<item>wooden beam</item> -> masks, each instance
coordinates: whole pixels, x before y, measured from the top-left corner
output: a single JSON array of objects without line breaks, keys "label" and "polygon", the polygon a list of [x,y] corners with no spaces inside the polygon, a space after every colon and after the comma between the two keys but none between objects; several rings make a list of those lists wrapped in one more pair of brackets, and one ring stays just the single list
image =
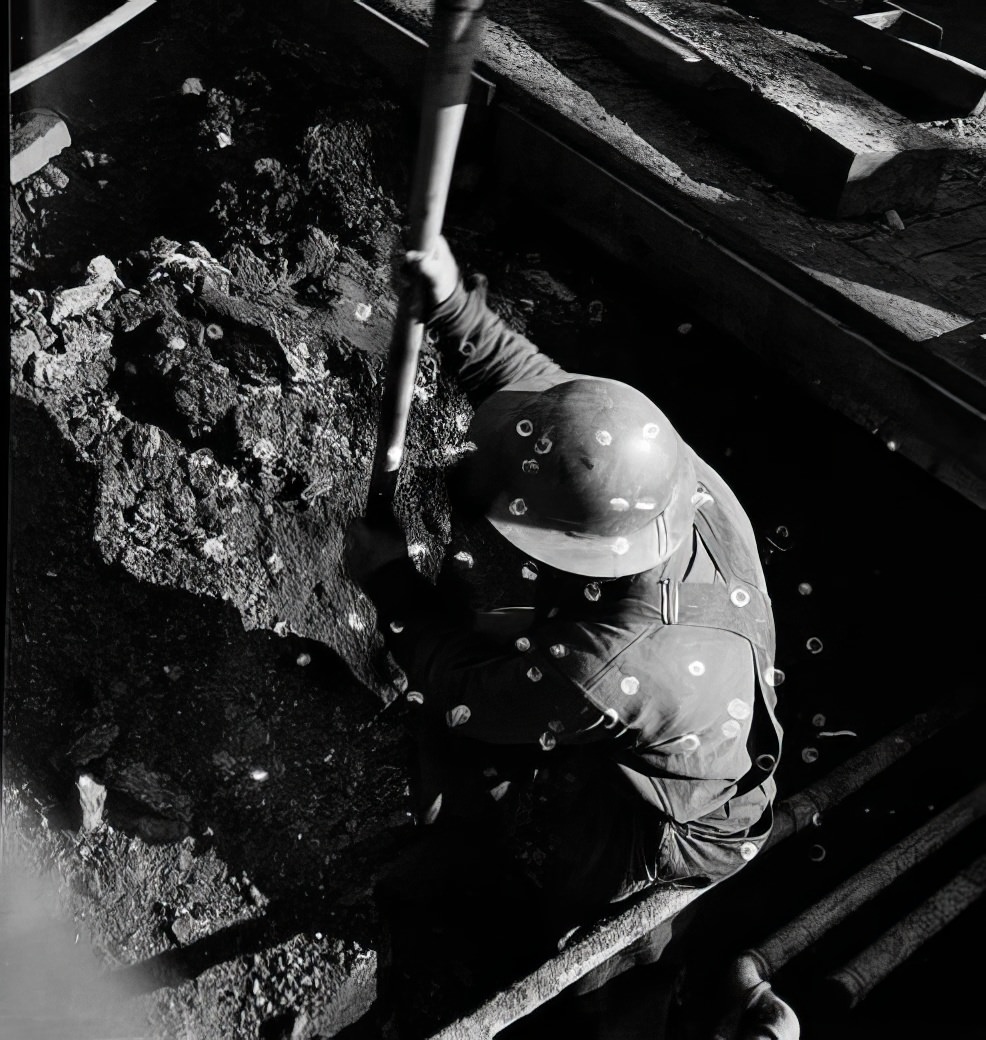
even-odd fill
[{"label": "wooden beam", "polygon": [[[712,324],[733,336],[775,368],[793,377],[815,398],[841,412],[883,440],[890,450],[905,456],[979,506],[986,509],[986,424],[982,410],[927,373],[924,347],[883,346],[840,321],[787,283],[781,282],[732,249],[626,183],[509,108],[497,108],[498,135],[496,153],[502,187],[581,234],[605,254],[652,279],[665,293],[700,299],[704,315]],[[964,376],[944,351],[935,361],[958,384],[977,377],[974,372]]]},{"label": "wooden beam", "polygon": [[12,72],[9,79],[9,94],[15,93],[69,61],[112,33],[154,4],[156,0],[129,0],[106,16],[44,54]]},{"label": "wooden beam", "polygon": [[[494,145],[505,198],[513,190],[602,249],[672,292],[698,294],[711,322],[802,383],[810,393],[884,439],[898,442],[901,453],[981,507],[986,505],[986,459],[981,412],[970,401],[977,392],[962,381],[979,379],[966,350],[929,359],[924,348],[945,334],[969,325],[973,317],[929,286],[864,254],[844,233],[868,234],[865,225],[831,224],[808,218],[791,202],[749,191],[750,172],[726,161],[708,141],[697,154],[690,150],[693,128],[628,74],[609,73],[603,100],[572,81],[506,26],[488,23],[483,73],[497,88],[491,115],[498,128]],[[390,18],[373,13],[382,26],[400,20],[404,31],[426,36],[431,0],[373,0]],[[305,23],[305,33],[337,32],[333,15],[353,0],[325,4],[307,0],[313,18]],[[978,195],[946,182],[950,214],[978,203]],[[629,111],[653,113],[654,127],[630,126],[620,103]],[[583,43],[574,36],[566,46],[581,56]],[[562,31],[552,22],[552,40]]]},{"label": "wooden beam", "polygon": [[[663,0],[579,0],[578,7],[588,27],[641,75],[657,85],[669,89],[751,162],[818,212],[843,217],[893,210],[923,211],[932,204],[941,173],[944,152],[938,140],[740,14],[700,0],[683,5]],[[667,45],[652,44],[654,29],[704,60],[697,62],[669,62]],[[696,85],[695,65],[707,69],[704,80]]]},{"label": "wooden beam", "polygon": [[854,20],[871,26],[894,37],[939,48],[942,41],[943,31],[940,25],[913,13],[893,3],[885,2],[883,10],[854,16]]},{"label": "wooden beam", "polygon": [[[360,0],[329,0],[327,18],[333,29],[348,37],[368,58],[387,70],[389,78],[403,89],[412,92],[412,99],[417,103],[423,79],[427,41]],[[469,105],[478,109],[488,107],[493,101],[494,87],[489,80],[474,72],[472,76],[473,88]],[[301,0],[300,9],[317,21],[326,21],[325,0]]]},{"label": "wooden beam", "polygon": [[926,41],[900,37],[877,26],[865,16],[849,17],[816,0],[728,0],[729,4],[763,19],[772,25],[821,44],[866,66],[876,73],[920,93],[943,106],[942,114],[962,117],[977,115],[986,110],[986,70],[944,52]]}]

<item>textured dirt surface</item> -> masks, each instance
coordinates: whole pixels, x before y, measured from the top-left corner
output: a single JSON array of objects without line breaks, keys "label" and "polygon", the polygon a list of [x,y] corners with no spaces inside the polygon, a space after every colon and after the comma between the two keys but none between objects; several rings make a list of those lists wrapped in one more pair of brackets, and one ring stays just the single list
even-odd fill
[{"label": "textured dirt surface", "polygon": [[[116,39],[15,102],[15,114],[42,103],[65,113],[74,144],[43,171],[11,190],[11,489],[7,672],[4,708],[4,865],[0,902],[5,1011],[26,1037],[105,1036],[109,1028],[165,1038],[335,1036],[372,1001],[380,931],[369,889],[411,828],[401,675],[380,649],[370,609],[340,568],[341,529],[362,508],[395,293],[393,278],[415,125],[397,96],[346,48],[310,44],[277,31],[248,6],[229,5],[219,25],[209,4],[159,5]],[[778,611],[789,746],[780,781],[791,792],[974,674],[971,620],[928,613],[910,559],[931,560],[938,602],[960,594],[976,564],[952,549],[972,540],[979,514],[861,431],[824,412],[720,338],[677,300],[645,296],[625,272],[600,270],[580,248],[529,215],[516,224],[497,217],[480,192],[454,198],[447,230],[464,264],[489,273],[496,307],[566,366],[640,383],[750,504]],[[446,532],[441,474],[463,440],[469,410],[427,351],[417,390],[399,509],[426,573],[438,566]],[[928,784],[916,771],[869,802],[880,822],[857,809],[822,837],[830,852],[822,867],[801,842],[784,865],[797,878],[778,915],[929,812]],[[423,990],[435,1021],[475,992],[447,966],[434,972],[447,988]],[[957,958],[949,937],[928,956],[946,980]],[[941,797],[967,783],[977,767],[947,770]],[[820,737],[817,716],[852,736]],[[97,17],[106,4],[78,5]]]}]

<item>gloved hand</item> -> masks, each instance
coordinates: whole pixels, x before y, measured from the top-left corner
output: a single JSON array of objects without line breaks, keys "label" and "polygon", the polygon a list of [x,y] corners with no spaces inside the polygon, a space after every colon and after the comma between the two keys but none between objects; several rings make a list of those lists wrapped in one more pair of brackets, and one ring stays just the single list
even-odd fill
[{"label": "gloved hand", "polygon": [[425,313],[424,317],[449,298],[457,287],[460,276],[459,269],[446,239],[439,234],[428,251],[408,251],[405,255],[405,276],[411,280],[418,279],[422,290]]},{"label": "gloved hand", "polygon": [[371,522],[367,517],[355,518],[347,527],[344,546],[344,560],[352,578],[368,595],[375,576],[387,565],[398,560],[409,561],[406,537],[395,517],[391,515]]}]

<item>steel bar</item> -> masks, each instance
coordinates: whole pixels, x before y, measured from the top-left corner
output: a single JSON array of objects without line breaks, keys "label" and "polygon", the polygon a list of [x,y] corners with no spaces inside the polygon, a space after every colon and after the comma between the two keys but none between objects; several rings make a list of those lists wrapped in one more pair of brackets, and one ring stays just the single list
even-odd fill
[{"label": "steel bar", "polygon": [[905,873],[940,848],[949,840],[986,814],[986,783],[984,783],[900,841],[827,895],[774,933],[749,954],[759,961],[762,977],[769,978],[792,958],[801,952]]},{"label": "steel bar", "polygon": [[958,874],[946,885],[839,970],[827,977],[826,981],[835,993],[851,1007],[855,1006],[881,981],[890,974],[925,943],[982,896],[986,885],[986,855],[982,855]]},{"label": "steel bar", "polygon": [[106,16],[44,54],[11,72],[8,93],[12,94],[51,72],[86,50],[127,23],[154,4],[157,0],[130,0]]},{"label": "steel bar", "polygon": [[775,806],[774,826],[767,844],[767,849],[809,825],[815,815],[826,810],[860,789],[863,785],[930,738],[951,722],[957,721],[978,706],[981,700],[971,688],[963,688],[928,712],[916,715],[900,727],[840,765],[820,780]]},{"label": "steel bar", "polygon": [[[487,1040],[553,997],[685,907],[709,888],[689,890],[659,889],[614,918],[598,923],[535,971],[489,999],[475,1011],[443,1028],[430,1040]],[[970,711],[978,701],[971,690],[962,690],[929,713],[919,715],[843,765],[817,784],[780,803],[775,812],[774,830],[764,852],[809,824],[814,813],[839,802],[949,724]],[[962,801],[952,808],[948,826],[964,818],[969,809]],[[981,802],[982,789],[974,793]]]}]

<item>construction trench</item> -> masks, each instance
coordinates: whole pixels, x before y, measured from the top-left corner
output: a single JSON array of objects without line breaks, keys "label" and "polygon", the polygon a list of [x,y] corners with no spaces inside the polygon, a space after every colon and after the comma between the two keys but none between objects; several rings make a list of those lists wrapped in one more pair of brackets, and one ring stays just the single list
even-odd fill
[{"label": "construction trench", "polygon": [[[348,578],[341,557],[344,526],[364,509],[392,322],[417,126],[415,100],[429,4],[415,0],[268,5],[159,2],[68,63],[11,94],[12,138],[39,108],[64,121],[72,141],[11,187],[11,356],[8,597],[3,760],[3,872],[0,878],[0,1035],[14,1037],[370,1037],[383,937],[372,887],[412,830],[404,679],[375,634],[373,609]],[[781,187],[693,110],[637,81],[537,3],[491,3],[486,47],[456,167],[445,230],[465,270],[487,274],[492,306],[566,368],[626,380],[646,391],[737,492],[753,520],[778,621],[779,712],[785,733],[774,838],[762,858],[711,891],[660,893],[578,935],[546,965],[525,963],[522,938],[487,929],[478,890],[460,932],[430,936],[427,957],[410,966],[402,1037],[568,1036],[549,1000],[671,911],[690,905],[696,913],[667,981],[674,1037],[722,1036],[750,990],[764,979],[797,1012],[802,1037],[980,1035],[977,950],[984,925],[981,632],[982,368],[975,351],[986,311],[983,223],[986,143],[983,118],[903,108],[940,151],[935,202],[905,196],[895,239],[884,208],[838,216]],[[436,574],[449,536],[443,473],[462,450],[470,409],[426,346],[415,390],[397,509],[421,570]],[[103,17],[116,5],[88,0],[33,27],[14,68]],[[977,37],[974,4],[913,4],[969,48]],[[869,297],[838,283],[854,263],[872,275]],[[789,261],[818,258],[810,279]],[[926,241],[904,258],[908,230]]]}]

